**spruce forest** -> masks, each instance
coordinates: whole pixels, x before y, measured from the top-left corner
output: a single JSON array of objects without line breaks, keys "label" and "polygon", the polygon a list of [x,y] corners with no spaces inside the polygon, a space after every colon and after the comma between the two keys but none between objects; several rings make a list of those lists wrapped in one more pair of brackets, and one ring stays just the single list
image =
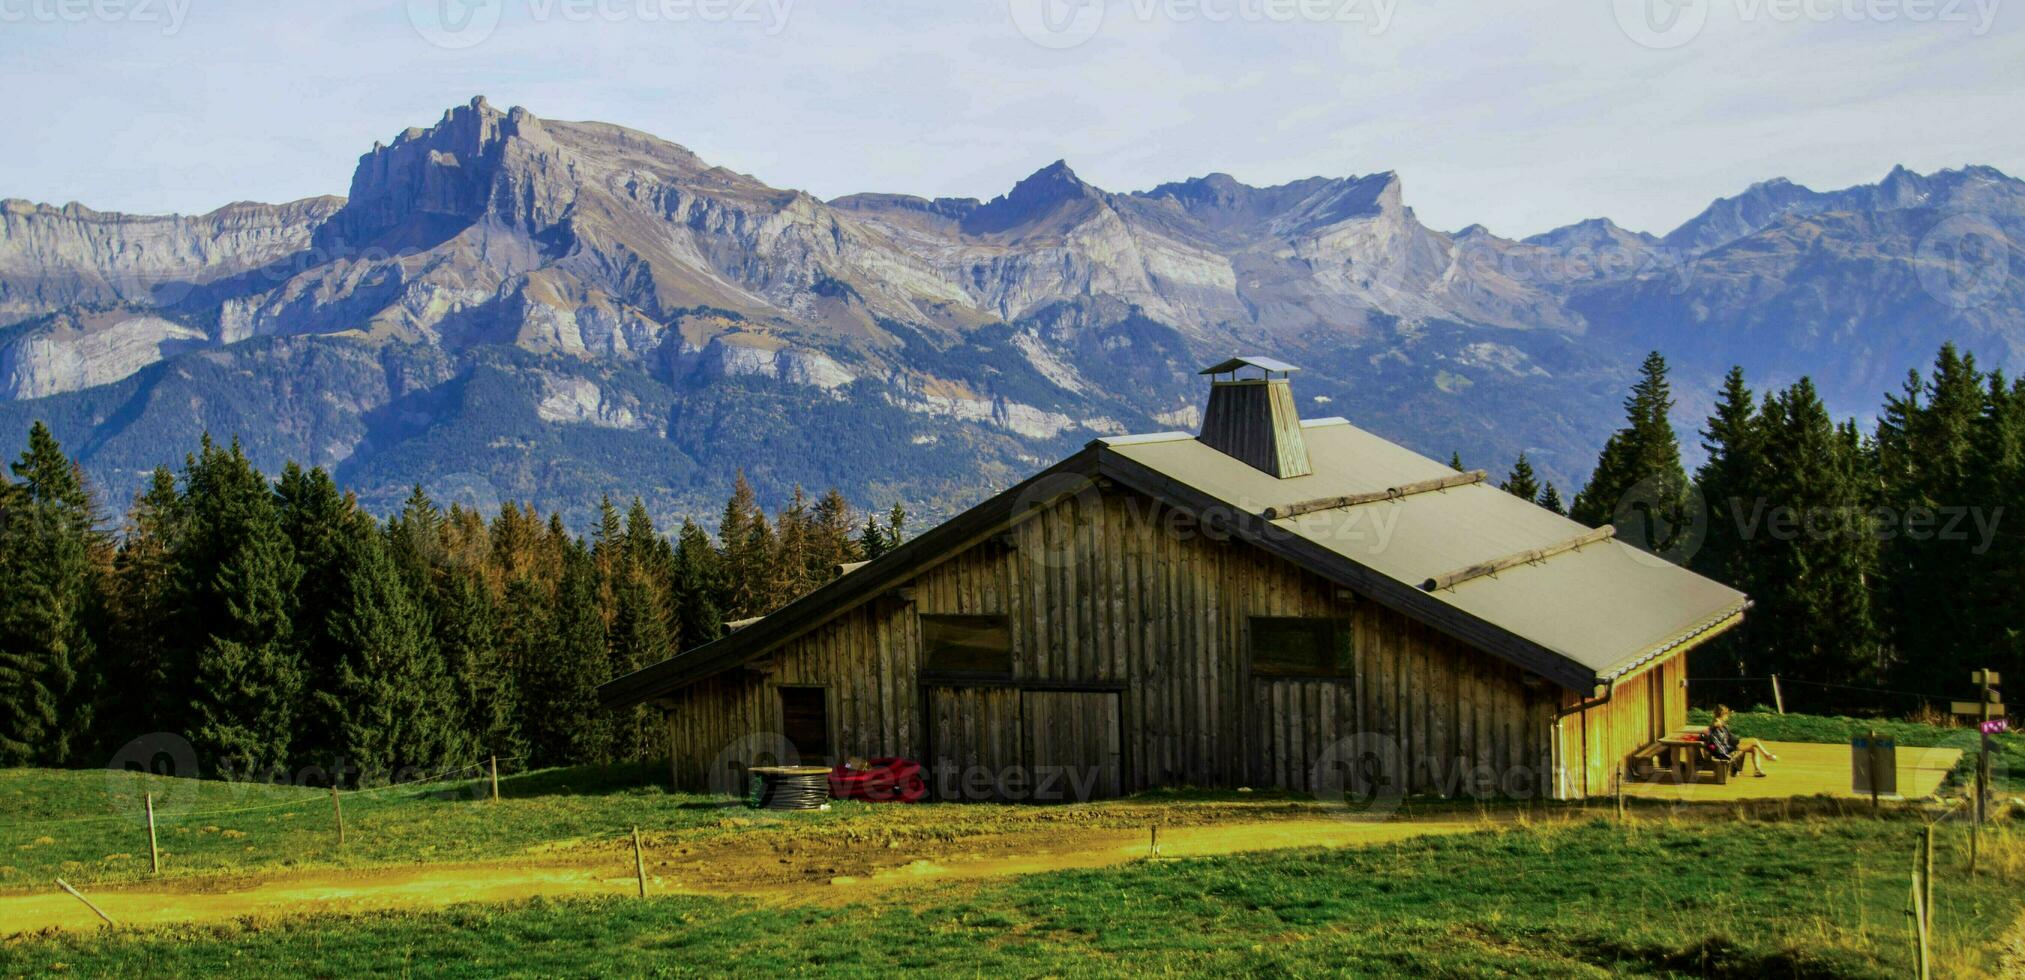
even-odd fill
[{"label": "spruce forest", "polygon": [[[313,768],[344,784],[377,784],[497,756],[539,766],[656,759],[662,751],[651,708],[616,714],[597,710],[595,688],[607,679],[718,638],[728,622],[765,614],[828,579],[840,563],[878,557],[903,537],[905,512],[866,517],[833,490],[812,501],[800,492],[769,516],[741,475],[713,534],[694,522],[660,529],[637,501],[625,512],[608,497],[587,537],[530,507],[509,503],[492,516],[435,504],[419,488],[385,521],[367,512],[321,469],[260,473],[237,444],[205,440],[177,471],[163,466],[117,521],[46,428],[37,423],[0,489],[0,765],[98,766],[135,736],[170,731],[190,740],[207,775],[258,779]],[[1947,694],[1974,668],[2019,669],[2023,658],[2016,614],[2025,598],[2025,388],[1950,347],[1885,400],[1873,430],[1831,417],[1810,380],[1758,394],[1733,370],[1698,433],[1705,459],[1692,475],[1683,466],[1664,359],[1651,355],[1588,485],[1567,502],[1568,514],[1749,593],[1757,602],[1740,629],[1694,654],[1697,680],[1789,678],[1804,709],[1900,713]],[[1501,486],[1559,512],[1564,500],[1520,455]]]}]

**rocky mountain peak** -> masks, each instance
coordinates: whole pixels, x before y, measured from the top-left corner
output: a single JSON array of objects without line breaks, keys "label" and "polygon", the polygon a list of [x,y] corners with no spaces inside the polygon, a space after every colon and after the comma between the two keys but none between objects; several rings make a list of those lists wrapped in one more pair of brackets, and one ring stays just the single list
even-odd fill
[{"label": "rocky mountain peak", "polygon": [[1056,230],[1091,213],[1100,204],[1102,193],[1079,178],[1064,160],[1058,160],[1020,181],[1008,192],[970,213],[963,221],[963,231],[972,234],[997,234],[1020,229],[1039,230],[1046,227]]}]

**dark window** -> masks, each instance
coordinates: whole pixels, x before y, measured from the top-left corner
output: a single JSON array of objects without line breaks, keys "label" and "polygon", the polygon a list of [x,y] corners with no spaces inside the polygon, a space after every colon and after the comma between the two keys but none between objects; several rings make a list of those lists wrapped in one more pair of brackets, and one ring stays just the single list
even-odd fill
[{"label": "dark window", "polygon": [[826,764],[831,754],[829,740],[826,689],[818,687],[780,687],[779,692],[783,721],[783,734],[799,753],[802,764]]},{"label": "dark window", "polygon": [[1353,671],[1350,624],[1346,621],[1329,618],[1254,617],[1250,621],[1253,672],[1264,675],[1333,677],[1350,675]]},{"label": "dark window", "polygon": [[1011,638],[1007,619],[998,616],[950,615],[923,615],[921,619],[925,670],[939,672],[978,673],[1009,675],[1012,671]]}]

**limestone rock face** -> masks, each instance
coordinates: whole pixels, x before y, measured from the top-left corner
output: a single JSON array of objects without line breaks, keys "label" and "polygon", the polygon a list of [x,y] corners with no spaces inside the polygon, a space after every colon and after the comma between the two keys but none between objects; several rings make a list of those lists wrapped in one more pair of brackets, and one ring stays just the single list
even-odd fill
[{"label": "limestone rock face", "polygon": [[143,216],[94,211],[76,203],[58,207],[12,200],[0,201],[0,326],[72,306],[120,303],[173,306],[187,299],[203,285],[227,277],[245,275],[299,253],[309,245],[313,230],[343,205],[342,198],[322,197],[281,205],[237,203],[200,216]]},{"label": "limestone rock face", "polygon": [[[684,473],[730,448],[781,438],[780,457],[838,451],[839,439],[906,438],[856,458],[927,472],[926,456],[964,446],[977,481],[1009,477],[1099,433],[1194,426],[1201,394],[1192,368],[1234,353],[1272,353],[1303,365],[1306,396],[1435,454],[1528,456],[1564,484],[1586,471],[1631,368],[1647,349],[1662,348],[1684,372],[1682,391],[1736,362],[1759,376],[1814,375],[1837,412],[1861,411],[1948,338],[2017,373],[2025,358],[2025,184],[1987,167],[1922,175],[1898,168],[1877,184],[1824,192],[1777,180],[1756,185],[1661,236],[1594,219],[1517,241],[1475,225],[1450,234],[1419,222],[1395,173],[1315,178],[1257,188],[1220,173],[1123,194],[1094,187],[1058,160],[990,200],[862,194],[826,201],[709,164],[681,146],[615,125],[542,119],[475,99],[360,156],[346,197],[228,206],[201,216],[132,216],[11,201],[0,203],[0,404],[56,397],[92,426],[246,427],[268,423],[230,387],[228,368],[274,374],[244,390],[285,393],[272,410],[309,459],[340,459],[403,490],[419,468],[489,460],[530,494],[628,459]],[[512,461],[546,444],[519,424],[564,426],[596,461],[532,469]],[[361,385],[388,393],[349,418],[350,393],[305,391],[316,383]],[[106,385],[133,377],[134,403],[110,404]],[[447,450],[440,418],[474,419]],[[799,432],[813,418],[838,427],[820,440]]]}]

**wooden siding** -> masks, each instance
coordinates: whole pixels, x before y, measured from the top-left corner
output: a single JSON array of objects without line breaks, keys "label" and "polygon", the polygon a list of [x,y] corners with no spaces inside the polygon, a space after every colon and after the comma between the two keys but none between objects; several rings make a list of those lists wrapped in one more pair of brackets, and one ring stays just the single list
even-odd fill
[{"label": "wooden siding", "polygon": [[[1372,773],[1412,793],[1552,793],[1555,711],[1564,704],[1563,690],[1251,546],[1217,539],[1180,513],[1117,489],[1092,489],[1033,515],[1005,533],[923,569],[905,595],[868,601],[757,662],[684,688],[667,699],[674,779],[686,789],[711,786],[711,767],[751,753],[781,728],[777,685],[821,685],[830,691],[831,744],[838,755],[909,757],[991,765],[1026,756],[1020,689],[1116,691],[1120,789],[1128,792],[1156,785],[1251,786],[1310,791],[1317,767],[1339,766],[1361,792]],[[996,687],[923,687],[918,616],[926,614],[1003,615],[1011,626],[1014,680]],[[1338,617],[1352,623],[1354,669],[1341,678],[1254,678],[1249,671],[1248,621],[1251,616]],[[1601,753],[1617,734],[1600,719],[1570,720],[1563,730],[1579,732],[1570,760],[1584,759],[1590,741]],[[1574,765],[1589,786],[1592,765]]]},{"label": "wooden siding", "polygon": [[[1613,793],[1616,774],[1632,753],[1662,736],[1679,730],[1687,724],[1686,658],[1682,652],[1616,683],[1606,704],[1569,715],[1559,728],[1574,794],[1599,796]],[[1571,695],[1567,703],[1571,708],[1577,703]]]}]

